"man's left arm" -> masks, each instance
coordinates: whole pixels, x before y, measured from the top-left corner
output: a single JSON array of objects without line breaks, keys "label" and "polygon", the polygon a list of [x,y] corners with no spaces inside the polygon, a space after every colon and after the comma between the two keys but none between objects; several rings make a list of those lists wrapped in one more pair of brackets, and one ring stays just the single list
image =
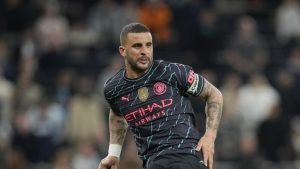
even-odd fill
[{"label": "man's left arm", "polygon": [[204,85],[201,94],[198,96],[206,101],[206,105],[205,110],[207,118],[206,119],[206,130],[204,136],[200,139],[196,148],[197,152],[198,151],[202,150],[203,155],[204,165],[208,166],[209,169],[212,169],[213,164],[214,146],[215,141],[217,134],[217,132],[221,118],[222,113],[223,101],[223,97],[220,91],[213,85],[208,81],[204,78]]}]

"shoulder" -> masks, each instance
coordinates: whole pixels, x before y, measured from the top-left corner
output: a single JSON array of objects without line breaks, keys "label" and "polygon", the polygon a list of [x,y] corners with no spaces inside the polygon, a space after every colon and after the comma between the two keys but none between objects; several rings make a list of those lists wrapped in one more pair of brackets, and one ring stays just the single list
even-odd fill
[{"label": "shoulder", "polygon": [[104,85],[104,89],[105,91],[108,90],[108,89],[113,87],[119,83],[123,80],[123,77],[124,69],[120,69],[118,72],[107,80]]},{"label": "shoulder", "polygon": [[166,61],[162,60],[156,60],[154,63],[153,70],[156,72],[154,73],[156,77],[160,77],[163,79],[167,79],[168,81],[176,80],[176,79],[184,82],[191,73],[193,73],[193,70],[191,66],[179,63]]},{"label": "shoulder", "polygon": [[193,68],[190,66],[185,64],[173,62],[165,62],[165,66],[166,66],[168,71],[172,74],[173,74],[178,78],[184,78],[184,80],[187,75],[188,77],[188,75]]},{"label": "shoulder", "polygon": [[168,68],[170,70],[178,70],[185,69],[189,69],[192,68],[188,65],[187,65],[180,63],[173,62],[162,60],[156,60],[154,64],[155,65],[160,66],[158,67]]}]

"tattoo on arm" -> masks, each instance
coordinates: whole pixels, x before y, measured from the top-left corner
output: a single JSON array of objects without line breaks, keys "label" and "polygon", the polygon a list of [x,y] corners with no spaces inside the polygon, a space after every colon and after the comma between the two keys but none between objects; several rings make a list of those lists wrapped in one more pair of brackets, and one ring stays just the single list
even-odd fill
[{"label": "tattoo on arm", "polygon": [[207,127],[214,130],[217,130],[220,122],[222,111],[222,107],[221,103],[217,102],[207,102],[206,106],[207,120]]},{"label": "tattoo on arm", "polygon": [[122,145],[125,138],[128,126],[128,125],[126,121],[122,116],[119,116],[115,115],[111,110],[109,118],[110,137],[110,143],[113,144],[118,144]]},{"label": "tattoo on arm", "polygon": [[205,82],[203,90],[200,96],[200,97],[206,101],[206,105],[205,110],[207,117],[207,125],[206,123],[207,129],[209,129],[217,131],[221,118],[222,114],[223,100],[222,94],[221,93],[216,87],[206,80],[205,81]]}]

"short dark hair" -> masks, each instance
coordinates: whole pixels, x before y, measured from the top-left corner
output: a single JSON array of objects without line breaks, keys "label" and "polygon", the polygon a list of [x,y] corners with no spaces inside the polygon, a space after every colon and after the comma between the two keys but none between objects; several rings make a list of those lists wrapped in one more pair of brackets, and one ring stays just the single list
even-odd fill
[{"label": "short dark hair", "polygon": [[122,29],[120,35],[120,43],[121,45],[125,44],[128,33],[139,33],[150,32],[150,29],[146,26],[144,24],[138,23],[132,23],[125,25]]}]

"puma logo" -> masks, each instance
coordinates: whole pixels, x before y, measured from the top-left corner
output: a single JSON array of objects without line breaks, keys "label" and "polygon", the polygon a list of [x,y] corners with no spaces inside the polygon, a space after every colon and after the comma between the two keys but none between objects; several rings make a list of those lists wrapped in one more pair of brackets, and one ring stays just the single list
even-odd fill
[{"label": "puma logo", "polygon": [[125,101],[129,101],[129,95],[126,96],[128,97],[123,96],[122,95],[121,100]]}]

